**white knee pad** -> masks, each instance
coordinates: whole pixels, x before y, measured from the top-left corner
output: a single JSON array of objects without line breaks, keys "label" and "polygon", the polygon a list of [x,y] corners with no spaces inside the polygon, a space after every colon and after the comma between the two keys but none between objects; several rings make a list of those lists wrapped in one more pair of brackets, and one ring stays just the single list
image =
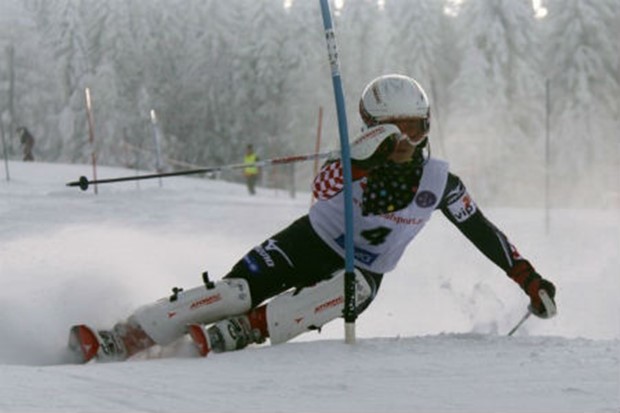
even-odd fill
[{"label": "white knee pad", "polygon": [[[319,328],[328,322],[342,316],[344,307],[344,271],[338,271],[333,277],[310,287],[306,287],[297,293],[289,291],[276,297],[267,304],[266,311],[267,325],[271,344],[278,344],[287,341],[308,330]],[[356,306],[360,306],[372,297],[374,293],[364,276],[356,269]]]},{"label": "white knee pad", "polygon": [[243,279],[225,279],[215,283],[211,289],[202,286],[179,292],[175,297],[165,297],[151,304],[138,308],[130,318],[141,326],[145,333],[159,345],[165,345],[170,343],[185,334],[187,325],[196,323],[203,324],[209,324],[227,317],[243,314],[251,309],[251,299],[247,281]]}]

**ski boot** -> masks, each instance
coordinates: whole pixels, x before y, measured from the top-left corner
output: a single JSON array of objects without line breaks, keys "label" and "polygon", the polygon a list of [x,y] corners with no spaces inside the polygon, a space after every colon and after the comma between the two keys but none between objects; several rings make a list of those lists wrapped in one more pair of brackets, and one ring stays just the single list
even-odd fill
[{"label": "ski boot", "polygon": [[76,325],[71,328],[69,338],[69,346],[78,362],[85,363],[95,358],[99,361],[105,362],[114,361],[122,361],[133,355],[156,344],[140,327],[140,326],[130,320],[128,322],[116,324],[112,330],[95,330],[86,325]]},{"label": "ski boot", "polygon": [[266,325],[265,312],[265,307],[260,307],[244,315],[232,317],[222,320],[208,327],[200,324],[192,324],[188,325],[188,331],[196,348],[201,356],[205,357],[212,351],[216,353],[238,350],[242,349],[253,343],[260,344],[264,342],[268,336]]},{"label": "ski boot", "polygon": [[119,361],[127,358],[127,353],[125,347],[119,337],[112,331],[101,330],[97,331],[86,325],[75,325],[70,330],[68,346],[73,353],[77,362],[82,363],[86,363],[95,358],[102,361]]}]

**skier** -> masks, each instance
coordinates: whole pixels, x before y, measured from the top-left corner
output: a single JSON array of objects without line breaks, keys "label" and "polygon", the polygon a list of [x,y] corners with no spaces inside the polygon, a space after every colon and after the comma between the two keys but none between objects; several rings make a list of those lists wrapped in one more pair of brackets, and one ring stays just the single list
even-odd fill
[{"label": "skier", "polygon": [[[315,329],[341,316],[344,306],[344,215],[342,163],[340,159],[330,159],[323,166],[313,183],[313,192],[317,199],[308,213],[248,252],[220,281],[211,282],[205,272],[204,285],[183,291],[174,288],[171,296],[139,308],[127,319],[110,330],[94,330],[84,324],[71,328],[70,345],[84,362],[95,357],[101,360],[122,360],[156,344],[164,346],[189,333],[201,354],[234,350],[269,339],[271,344],[283,343],[304,332]],[[521,256],[503,233],[485,217],[457,175],[450,172],[446,162],[432,158],[429,151],[430,105],[424,90],[414,79],[400,75],[385,75],[372,80],[362,93],[358,111],[367,128],[351,145],[353,184],[356,310],[358,314],[366,309],[377,293],[384,274],[394,269],[407,246],[420,231],[435,210],[440,210],[478,250],[503,270],[528,295],[530,312],[544,319],[556,314],[554,285],[539,274],[527,259]]]}]

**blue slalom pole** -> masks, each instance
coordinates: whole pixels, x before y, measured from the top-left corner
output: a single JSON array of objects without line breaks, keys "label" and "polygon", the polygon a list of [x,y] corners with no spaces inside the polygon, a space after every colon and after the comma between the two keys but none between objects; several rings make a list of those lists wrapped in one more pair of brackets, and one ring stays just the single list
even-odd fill
[{"label": "blue slalom pole", "polygon": [[352,173],[350,155],[348,129],[345,105],[344,93],[341,80],[338,54],[330,7],[328,0],[320,0],[329,60],[331,68],[333,86],[337,111],[341,150],[341,160],[343,168],[344,179],[345,243],[345,283],[344,287],[345,297],[344,315],[345,323],[345,342],[349,344],[355,344],[355,321],[357,317],[355,306],[355,276],[354,269],[353,222],[352,181]]}]

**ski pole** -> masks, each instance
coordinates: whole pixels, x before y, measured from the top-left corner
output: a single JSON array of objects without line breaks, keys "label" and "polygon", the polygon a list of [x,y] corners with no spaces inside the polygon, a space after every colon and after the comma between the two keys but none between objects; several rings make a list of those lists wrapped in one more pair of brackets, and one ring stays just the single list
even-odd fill
[{"label": "ski pole", "polygon": [[527,313],[523,316],[519,322],[513,327],[507,335],[510,336],[512,336],[519,328],[531,315],[532,314],[530,310],[528,309]]},{"label": "ski pole", "polygon": [[90,184],[99,184],[150,179],[176,176],[206,173],[245,168],[246,167],[262,167],[272,165],[280,165],[326,158],[334,155],[338,155],[340,151],[331,151],[327,152],[302,155],[296,155],[269,159],[249,164],[243,163],[232,164],[213,167],[209,167],[186,170],[173,172],[121,177],[114,178],[89,180],[86,176],[82,176],[76,181],[68,182],[65,186],[74,187],[78,187],[84,191],[87,190]]},{"label": "ski pole", "polygon": [[[545,290],[541,289],[537,292],[545,309],[545,313],[544,318],[549,318],[554,317],[557,313],[557,308],[554,301]],[[529,318],[532,313],[531,307],[528,307],[528,311],[522,318],[508,334],[508,336],[512,336],[525,321]]]}]

